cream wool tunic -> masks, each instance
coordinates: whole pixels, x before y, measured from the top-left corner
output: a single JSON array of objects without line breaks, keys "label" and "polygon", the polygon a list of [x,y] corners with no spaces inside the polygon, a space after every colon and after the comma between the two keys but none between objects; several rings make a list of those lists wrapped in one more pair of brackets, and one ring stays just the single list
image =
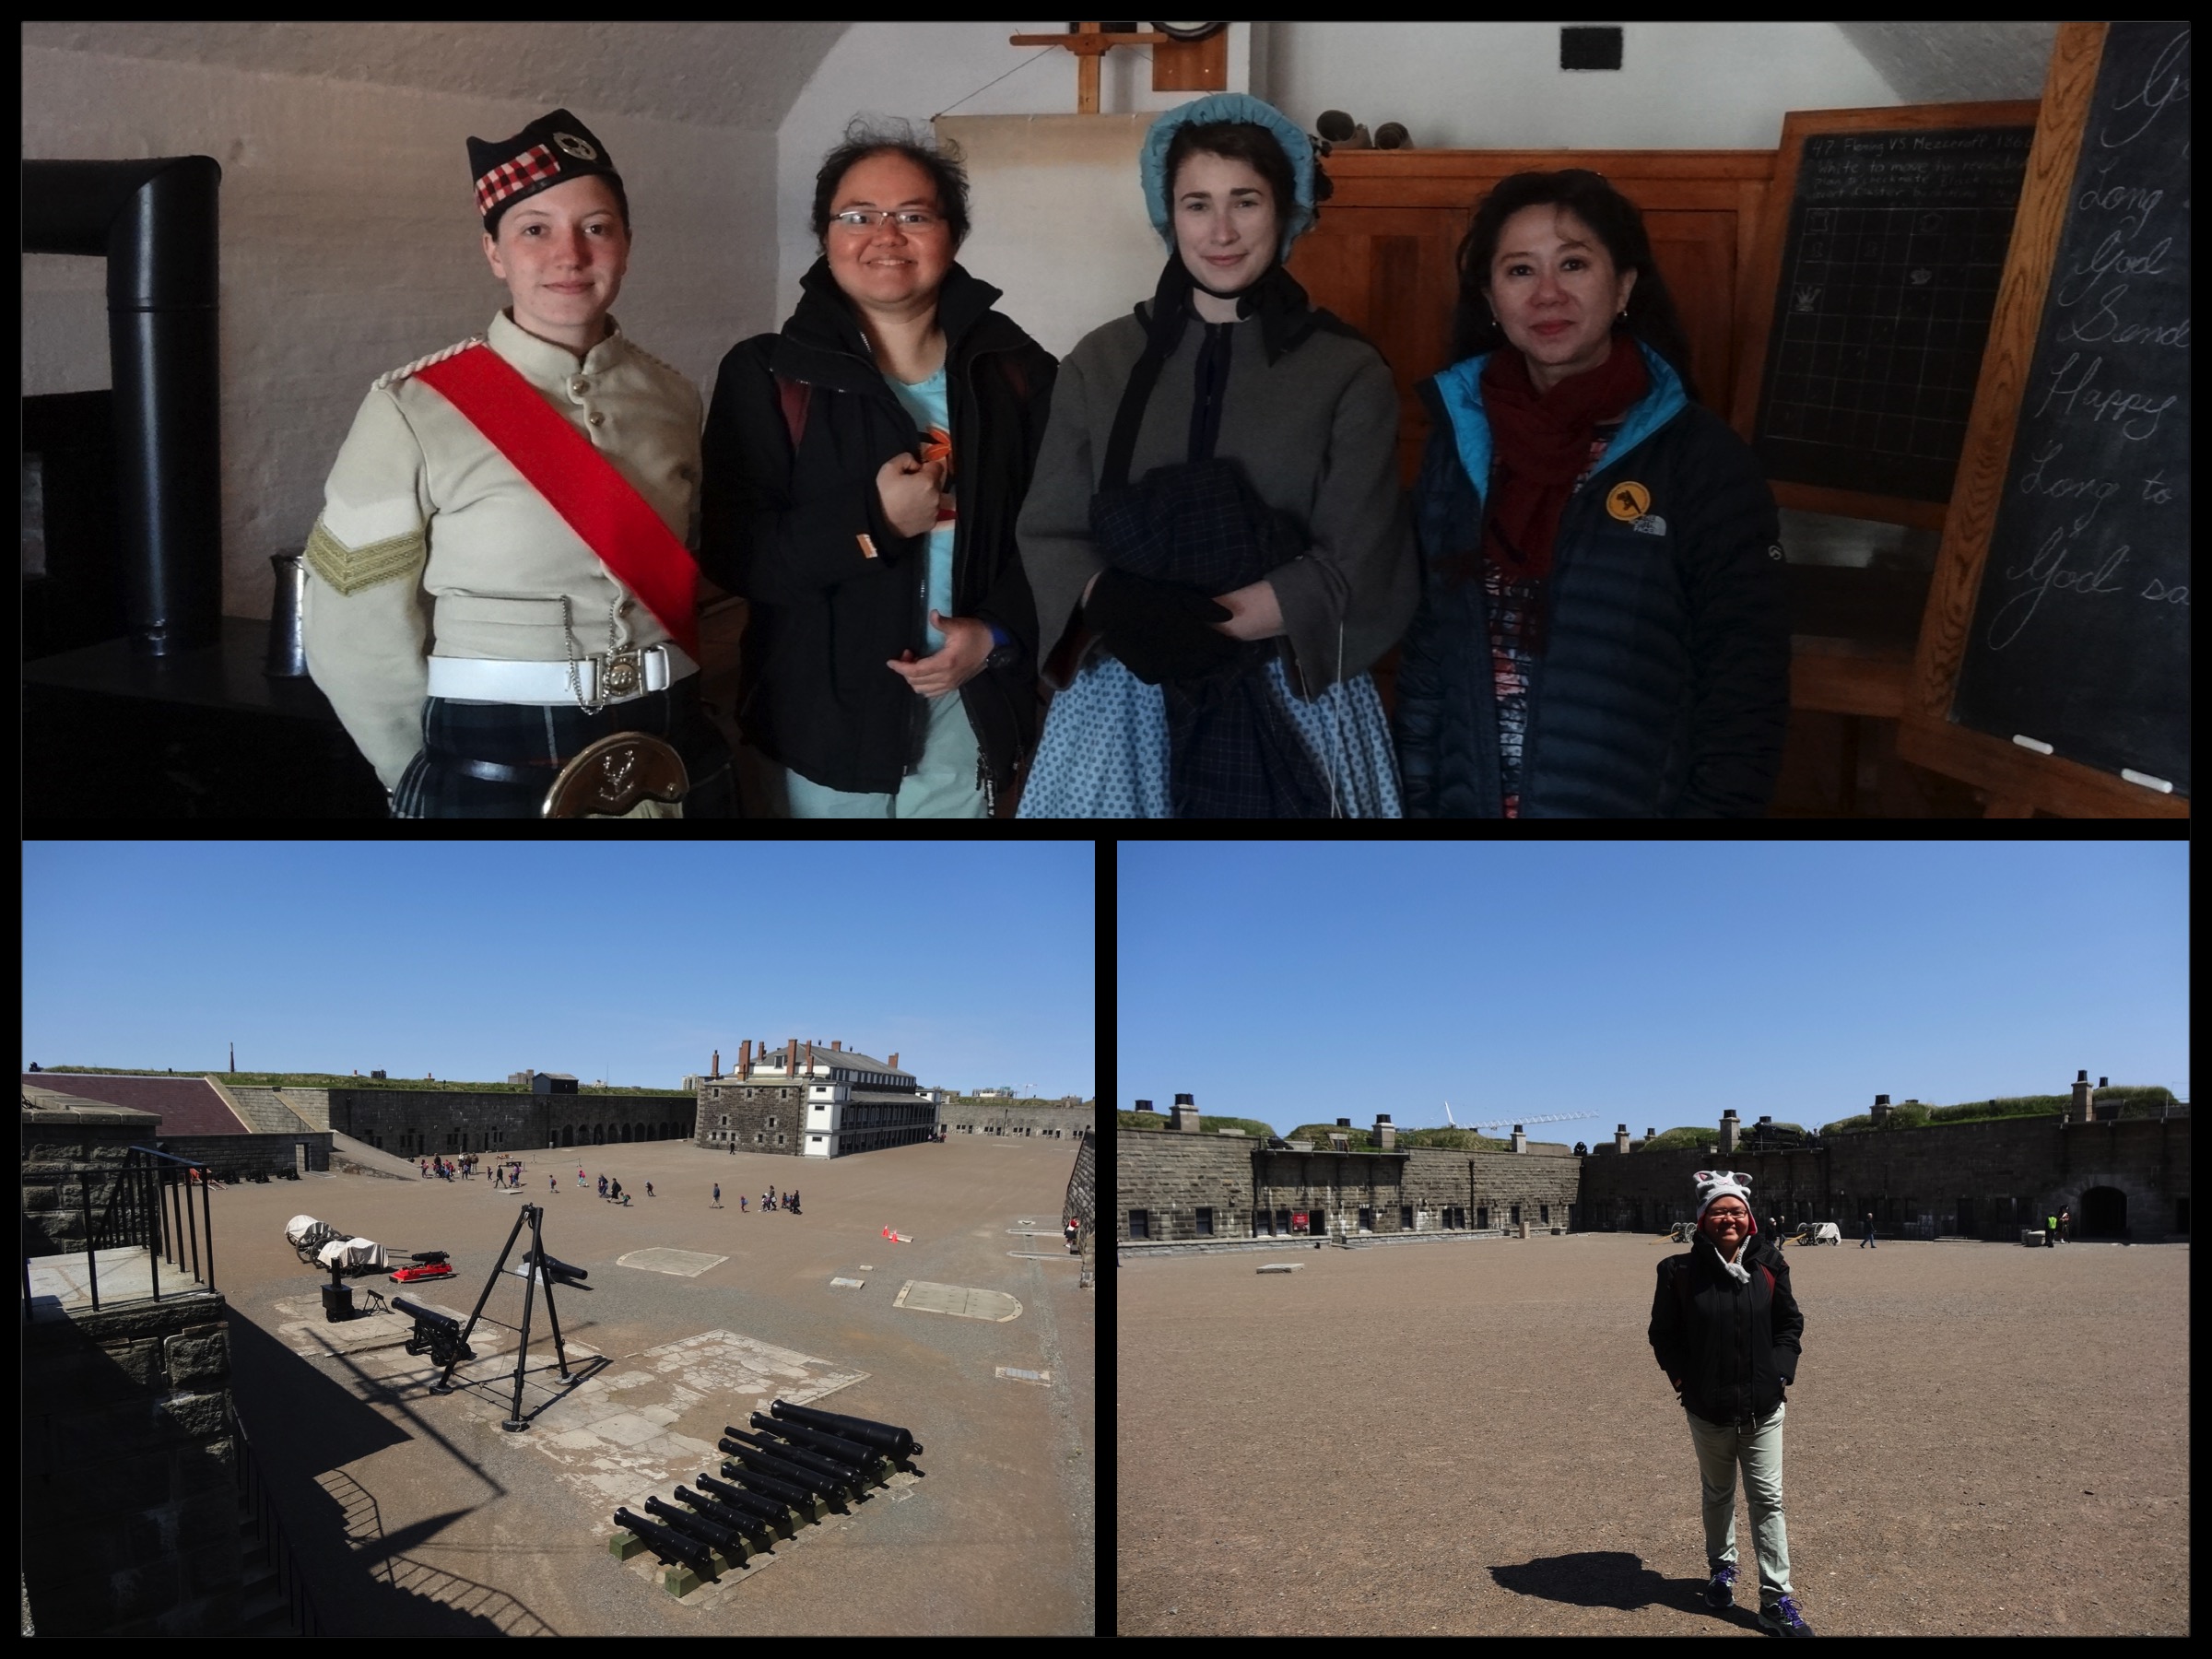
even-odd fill
[{"label": "cream wool tunic", "polygon": [[[308,542],[303,634],[310,671],[388,790],[396,786],[420,745],[429,656],[565,663],[571,657],[561,602],[567,599],[578,657],[606,653],[611,619],[616,649],[653,646],[670,638],[658,620],[463,414],[414,373],[475,342],[468,340],[380,378],[366,397],[326,483],[325,505]],[[481,337],[612,464],[679,539],[695,547],[702,402],[686,377],[632,345],[609,318],[609,335],[583,359],[524,332],[501,312]]]}]

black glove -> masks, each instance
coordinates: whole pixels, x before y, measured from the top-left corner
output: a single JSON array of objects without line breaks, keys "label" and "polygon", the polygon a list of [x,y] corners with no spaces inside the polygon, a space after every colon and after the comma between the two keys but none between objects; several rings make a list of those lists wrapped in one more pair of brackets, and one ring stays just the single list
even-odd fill
[{"label": "black glove", "polygon": [[1216,630],[1212,624],[1230,619],[1232,613],[1206,595],[1190,589],[1142,578],[1110,566],[1100,574],[1084,608],[1085,621],[1101,635],[1108,649],[1140,679],[1154,686],[1168,680],[1194,678],[1236,659],[1241,643]]}]

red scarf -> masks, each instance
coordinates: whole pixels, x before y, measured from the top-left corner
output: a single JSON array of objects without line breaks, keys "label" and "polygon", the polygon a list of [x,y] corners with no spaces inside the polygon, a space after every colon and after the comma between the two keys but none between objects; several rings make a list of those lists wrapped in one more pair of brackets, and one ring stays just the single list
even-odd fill
[{"label": "red scarf", "polygon": [[1549,571],[1559,524],[1576,483],[1588,467],[1594,429],[1602,422],[1618,419],[1648,390],[1648,371],[1634,338],[1624,330],[1616,330],[1606,363],[1557,383],[1547,394],[1536,391],[1521,353],[1509,346],[1491,353],[1479,380],[1495,446],[1495,464],[1483,543],[1484,557],[1511,579],[1544,578]]}]

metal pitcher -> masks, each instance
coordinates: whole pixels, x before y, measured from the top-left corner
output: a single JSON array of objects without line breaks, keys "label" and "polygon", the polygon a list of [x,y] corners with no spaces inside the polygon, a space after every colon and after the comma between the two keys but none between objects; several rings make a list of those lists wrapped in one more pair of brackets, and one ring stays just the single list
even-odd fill
[{"label": "metal pitcher", "polygon": [[309,672],[305,658],[302,629],[304,571],[301,550],[270,556],[275,573],[275,593],[270,622],[265,675],[273,677],[304,677]]}]

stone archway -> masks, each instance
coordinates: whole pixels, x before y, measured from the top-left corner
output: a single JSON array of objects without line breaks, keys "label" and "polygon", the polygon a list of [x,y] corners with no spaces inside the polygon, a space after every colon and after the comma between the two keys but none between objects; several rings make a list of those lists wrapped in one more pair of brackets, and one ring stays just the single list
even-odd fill
[{"label": "stone archway", "polygon": [[2124,1236],[2128,1227],[2126,1195],[2120,1189],[2111,1186],[2093,1186],[2081,1193],[2073,1235],[2078,1239],[2117,1239]]},{"label": "stone archway", "polygon": [[559,1145],[563,1147],[571,1147],[574,1143],[574,1131],[572,1126],[564,1126],[560,1132]]}]

